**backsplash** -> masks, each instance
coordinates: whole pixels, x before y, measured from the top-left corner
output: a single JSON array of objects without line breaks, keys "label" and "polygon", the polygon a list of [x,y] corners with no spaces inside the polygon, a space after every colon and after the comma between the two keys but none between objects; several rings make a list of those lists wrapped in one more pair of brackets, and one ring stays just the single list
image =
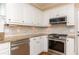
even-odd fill
[{"label": "backsplash", "polygon": [[43,33],[50,34],[54,33],[63,34],[67,34],[74,33],[74,31],[75,31],[73,26],[69,27],[65,25],[52,25],[52,26],[48,28],[34,27],[30,27],[26,26],[28,27],[24,26],[5,26],[5,35],[15,35],[20,34],[18,35],[27,34],[25,35],[34,34]]},{"label": "backsplash", "polygon": [[41,28],[33,27],[29,27],[21,26],[23,27],[19,26],[5,26],[5,35],[11,35],[22,34],[26,34],[27,35],[32,34],[43,33],[43,32],[45,29],[46,28]]},{"label": "backsplash", "polygon": [[[50,28],[46,29],[46,32],[49,34],[54,33],[65,34],[74,33],[74,26],[68,27],[67,25],[59,24],[57,25],[52,25]],[[71,32],[70,33],[70,31],[71,31]]]}]

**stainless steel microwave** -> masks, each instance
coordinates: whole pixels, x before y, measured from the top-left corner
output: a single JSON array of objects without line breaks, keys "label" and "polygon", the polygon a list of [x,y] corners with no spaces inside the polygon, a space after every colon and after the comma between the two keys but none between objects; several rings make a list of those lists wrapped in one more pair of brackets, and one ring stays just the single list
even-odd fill
[{"label": "stainless steel microwave", "polygon": [[51,18],[50,20],[50,24],[66,24],[67,20],[66,22],[67,18],[68,17],[59,17],[57,18]]}]

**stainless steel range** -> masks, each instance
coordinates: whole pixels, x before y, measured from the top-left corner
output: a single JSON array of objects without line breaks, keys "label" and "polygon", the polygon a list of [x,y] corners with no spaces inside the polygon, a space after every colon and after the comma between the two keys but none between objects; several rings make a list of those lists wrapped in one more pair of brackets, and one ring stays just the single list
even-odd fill
[{"label": "stainless steel range", "polygon": [[48,45],[49,51],[48,50],[49,54],[54,54],[52,53],[57,54],[61,54],[59,55],[64,54],[66,54],[66,49],[65,51],[66,45],[66,39],[67,35],[65,34],[50,34],[48,35],[49,43],[49,47]]}]

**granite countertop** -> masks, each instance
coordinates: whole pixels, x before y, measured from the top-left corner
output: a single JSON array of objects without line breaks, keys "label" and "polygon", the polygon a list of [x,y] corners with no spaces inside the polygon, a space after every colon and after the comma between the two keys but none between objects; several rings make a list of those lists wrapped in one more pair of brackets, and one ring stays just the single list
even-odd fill
[{"label": "granite countertop", "polygon": [[75,34],[69,34],[68,37],[71,38],[75,38]]},{"label": "granite countertop", "polygon": [[0,43],[9,42],[20,40],[24,39],[28,39],[29,38],[41,36],[47,35],[49,34],[45,34],[41,33],[39,34],[31,34],[27,35],[23,34],[19,35],[9,35],[4,37],[4,40],[1,40]]},{"label": "granite countertop", "polygon": [[[0,43],[9,42],[17,41],[18,40],[27,39],[35,37],[48,35],[49,34],[41,33],[35,33],[37,34],[32,34],[26,35],[28,34],[22,34],[12,35],[8,35],[4,36],[4,40],[1,40]],[[67,37],[74,38],[75,38],[75,34],[69,34],[71,35],[67,35]]]}]

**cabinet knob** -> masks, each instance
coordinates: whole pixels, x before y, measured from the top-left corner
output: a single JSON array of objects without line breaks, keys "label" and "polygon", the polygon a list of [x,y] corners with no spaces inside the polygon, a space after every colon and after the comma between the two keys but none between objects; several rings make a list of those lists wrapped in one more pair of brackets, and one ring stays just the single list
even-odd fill
[{"label": "cabinet knob", "polygon": [[10,21],[11,21],[11,19],[7,19]]},{"label": "cabinet knob", "polygon": [[23,23],[25,22],[23,21],[22,21]]}]

